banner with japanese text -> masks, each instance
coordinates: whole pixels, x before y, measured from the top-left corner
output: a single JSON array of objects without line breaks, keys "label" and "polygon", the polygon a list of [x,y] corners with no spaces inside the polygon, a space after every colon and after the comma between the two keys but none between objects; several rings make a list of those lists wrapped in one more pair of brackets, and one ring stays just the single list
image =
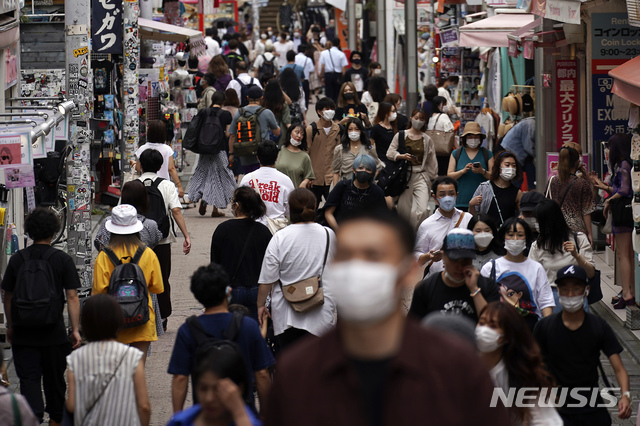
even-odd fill
[{"label": "banner with japanese text", "polygon": [[123,36],[123,13],[122,0],[92,0],[92,22],[91,26],[92,38],[92,51],[99,53],[105,53],[122,54],[123,50],[122,42]]},{"label": "banner with japanese text", "polygon": [[579,143],[579,125],[578,80],[578,69],[576,60],[556,60],[556,122],[557,148],[568,142],[574,142]]}]

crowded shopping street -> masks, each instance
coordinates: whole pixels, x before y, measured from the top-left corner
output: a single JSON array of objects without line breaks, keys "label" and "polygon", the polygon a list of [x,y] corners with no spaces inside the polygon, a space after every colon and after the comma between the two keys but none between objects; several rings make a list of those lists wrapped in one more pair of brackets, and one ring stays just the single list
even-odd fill
[{"label": "crowded shopping street", "polygon": [[640,425],[640,237],[640,7],[631,0],[124,0],[29,0],[0,4],[0,82],[0,198],[0,426],[284,426],[535,425],[543,426]]}]

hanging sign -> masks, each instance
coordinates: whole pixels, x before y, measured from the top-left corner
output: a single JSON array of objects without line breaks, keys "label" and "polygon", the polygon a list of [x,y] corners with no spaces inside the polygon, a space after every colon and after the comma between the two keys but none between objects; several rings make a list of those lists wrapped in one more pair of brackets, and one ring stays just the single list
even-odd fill
[{"label": "hanging sign", "polygon": [[34,169],[32,165],[17,165],[17,166],[6,168],[4,170],[6,187],[11,189],[14,188],[18,188],[31,187],[35,186],[35,182]]},{"label": "hanging sign", "polygon": [[25,165],[32,164],[31,140],[30,133],[26,132],[22,133],[4,133],[0,134],[0,169],[10,167],[14,165],[25,164]]},{"label": "hanging sign", "polygon": [[122,54],[123,47],[122,46],[123,20],[122,15],[123,11],[122,4],[122,0],[92,0],[92,51],[99,53],[115,53]]},{"label": "hanging sign", "polygon": [[557,148],[568,142],[574,142],[579,143],[579,125],[578,82],[577,78],[578,70],[576,60],[558,60],[556,63],[556,122]]}]

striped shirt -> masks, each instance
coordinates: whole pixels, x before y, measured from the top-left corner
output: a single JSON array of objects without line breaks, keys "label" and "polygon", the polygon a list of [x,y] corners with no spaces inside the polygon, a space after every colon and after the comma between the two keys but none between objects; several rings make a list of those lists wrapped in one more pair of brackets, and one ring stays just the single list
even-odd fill
[{"label": "striped shirt", "polygon": [[[71,353],[67,358],[68,367],[74,375],[75,383],[75,403],[74,418],[75,424],[80,424],[84,426],[99,425],[122,426],[139,426],[140,422],[136,401],[133,377],[135,370],[143,355],[141,351],[115,341],[92,342]],[[117,367],[117,372],[104,391],[105,385]],[[98,398],[90,413],[86,412]]]}]

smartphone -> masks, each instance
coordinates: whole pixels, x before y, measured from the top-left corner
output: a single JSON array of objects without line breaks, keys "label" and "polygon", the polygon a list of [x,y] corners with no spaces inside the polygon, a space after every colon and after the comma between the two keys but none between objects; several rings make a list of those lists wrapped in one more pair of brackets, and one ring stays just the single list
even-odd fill
[{"label": "smartphone", "polygon": [[472,164],[474,168],[480,168],[481,166],[482,165],[478,162],[475,162]]}]

